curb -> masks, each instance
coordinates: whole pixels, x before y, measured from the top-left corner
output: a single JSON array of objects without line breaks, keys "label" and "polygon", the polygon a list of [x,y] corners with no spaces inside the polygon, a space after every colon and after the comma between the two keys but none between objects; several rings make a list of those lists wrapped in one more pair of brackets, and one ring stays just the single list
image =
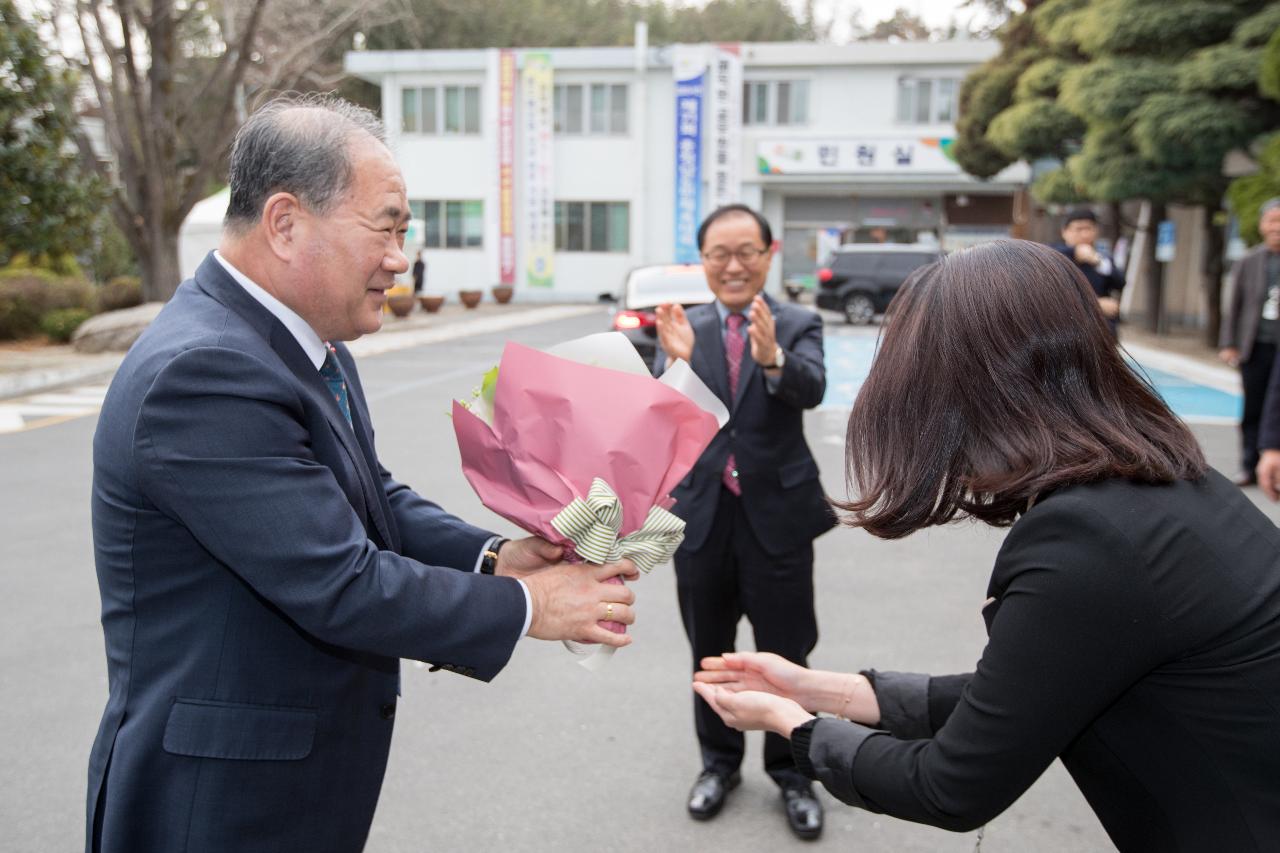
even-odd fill
[{"label": "curb", "polygon": [[[433,325],[402,329],[387,328],[349,343],[349,348],[356,357],[368,357],[431,343],[441,342],[468,336],[487,334],[597,312],[601,306],[578,304],[540,307],[498,315],[459,319]],[[106,355],[73,355],[59,356],[65,361],[81,363],[23,369],[0,373],[0,400],[7,400],[70,385],[106,380],[112,377],[125,357],[124,352]]]},{"label": "curb", "polygon": [[1198,359],[1140,344],[1122,342],[1121,348],[1147,367],[1165,371],[1176,375],[1195,383],[1238,396],[1242,395],[1241,377],[1238,371],[1230,368],[1207,365]]},{"label": "curb", "polygon": [[99,360],[95,364],[52,368],[37,368],[0,375],[0,400],[23,396],[64,386],[109,378],[113,375],[123,358],[123,353],[119,357]]}]

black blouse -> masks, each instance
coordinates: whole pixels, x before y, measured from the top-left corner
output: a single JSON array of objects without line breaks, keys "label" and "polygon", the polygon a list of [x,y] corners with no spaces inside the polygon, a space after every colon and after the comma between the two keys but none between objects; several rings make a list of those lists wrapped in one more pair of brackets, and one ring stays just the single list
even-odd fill
[{"label": "black blouse", "polygon": [[1062,489],[1047,496],[1014,524],[998,556],[987,594],[996,600],[983,610],[990,638],[974,674],[941,677],[887,672],[871,673],[882,714],[881,730],[826,717],[793,733],[800,766],[846,804],[960,832],[976,828],[1002,812],[1059,756],[1120,851],[1259,851],[1280,849],[1280,531],[1237,489],[1213,471],[1202,480],[1155,486],[1116,480]]}]

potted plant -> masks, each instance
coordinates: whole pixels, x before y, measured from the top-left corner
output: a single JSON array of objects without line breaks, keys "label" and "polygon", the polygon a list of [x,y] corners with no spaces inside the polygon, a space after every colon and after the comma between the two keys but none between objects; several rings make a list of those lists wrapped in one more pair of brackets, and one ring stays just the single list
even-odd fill
[{"label": "potted plant", "polygon": [[444,295],[434,294],[423,294],[418,297],[418,301],[423,310],[429,313],[435,313],[439,311],[445,299]]},{"label": "potted plant", "polygon": [[478,306],[483,296],[483,291],[478,289],[459,290],[459,299],[466,308],[473,309]]},{"label": "potted plant", "polygon": [[498,284],[491,288],[491,292],[495,300],[499,304],[506,304],[511,301],[515,289],[510,285]]},{"label": "potted plant", "polygon": [[414,299],[411,288],[398,285],[387,290],[387,306],[396,317],[402,318],[406,317],[411,313],[414,303]]}]

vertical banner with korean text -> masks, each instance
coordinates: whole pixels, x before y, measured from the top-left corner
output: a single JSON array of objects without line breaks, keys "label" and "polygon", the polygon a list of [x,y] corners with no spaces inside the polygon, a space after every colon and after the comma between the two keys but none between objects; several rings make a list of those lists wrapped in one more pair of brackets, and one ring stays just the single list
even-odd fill
[{"label": "vertical banner with korean text", "polygon": [[524,206],[526,222],[526,271],[528,284],[533,287],[549,288],[553,285],[555,238],[553,171],[553,72],[550,55],[544,52],[525,53],[522,81],[522,116],[524,127]]},{"label": "vertical banner with korean text", "polygon": [[707,71],[706,54],[702,46],[676,45],[673,57],[675,92],[675,181],[674,259],[678,263],[696,263],[700,259],[695,234],[702,218],[702,109]]},{"label": "vertical banner with korean text", "polygon": [[515,282],[516,262],[514,222],[515,115],[514,104],[516,81],[516,56],[513,50],[500,50],[498,60],[498,158],[499,190],[498,196],[499,254],[499,284],[512,286]]},{"label": "vertical banner with korean text", "polygon": [[740,201],[741,185],[740,159],[741,155],[741,137],[742,63],[738,44],[719,44],[713,53],[711,83],[711,129],[712,133],[710,197],[712,209]]}]

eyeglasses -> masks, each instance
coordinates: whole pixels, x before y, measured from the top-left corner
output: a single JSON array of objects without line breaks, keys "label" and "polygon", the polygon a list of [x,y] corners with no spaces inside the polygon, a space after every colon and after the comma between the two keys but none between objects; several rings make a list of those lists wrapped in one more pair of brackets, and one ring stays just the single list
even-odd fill
[{"label": "eyeglasses", "polygon": [[735,258],[744,266],[748,267],[753,265],[768,253],[768,249],[751,246],[746,246],[732,252],[722,248],[718,248],[706,253],[702,256],[707,263],[716,267],[726,266],[730,258]]}]

